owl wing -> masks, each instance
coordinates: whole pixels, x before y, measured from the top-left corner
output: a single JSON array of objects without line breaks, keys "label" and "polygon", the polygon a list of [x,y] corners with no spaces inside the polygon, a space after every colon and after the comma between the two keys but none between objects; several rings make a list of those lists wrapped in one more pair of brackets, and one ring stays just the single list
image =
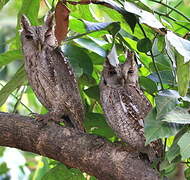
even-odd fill
[{"label": "owl wing", "polygon": [[61,51],[57,49],[53,49],[55,50],[51,51],[51,55],[53,58],[54,73],[56,85],[56,94],[57,98],[56,99],[57,101],[55,109],[62,110],[65,114],[66,116],[67,114],[74,125],[75,126],[80,129],[84,129],[82,124],[84,119],[84,107],[81,98],[80,93],[74,72],[67,59],[66,59]]}]

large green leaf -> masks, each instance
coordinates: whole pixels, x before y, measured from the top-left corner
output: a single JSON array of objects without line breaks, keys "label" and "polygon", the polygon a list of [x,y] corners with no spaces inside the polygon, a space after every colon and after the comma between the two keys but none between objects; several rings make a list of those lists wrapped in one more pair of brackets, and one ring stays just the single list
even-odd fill
[{"label": "large green leaf", "polygon": [[167,150],[166,156],[167,160],[171,163],[176,157],[180,155],[180,148],[175,142],[175,145],[174,143],[168,151]]},{"label": "large green leaf", "polygon": [[180,146],[180,151],[182,158],[182,159],[186,159],[190,157],[190,140],[189,142],[190,138],[190,132],[188,132],[184,134],[179,140],[177,144]]},{"label": "large green leaf", "polygon": [[[160,77],[161,75],[162,83],[172,85],[174,85],[175,79],[172,71],[168,70],[162,70],[164,71],[159,71]],[[157,72],[154,72],[149,75],[147,77],[154,81],[158,83],[160,83],[160,82]]]},{"label": "large green leaf", "polygon": [[156,92],[157,92],[157,87],[156,83],[152,80],[146,77],[140,76],[139,81],[141,88],[150,94],[152,94]]},{"label": "large green leaf", "polygon": [[79,38],[81,39],[75,39],[74,41],[81,46],[93,52],[94,52],[103,57],[106,57],[106,52],[103,48],[93,41],[94,40],[83,38]]},{"label": "large green leaf", "polygon": [[168,113],[166,115],[163,119],[162,121],[165,121],[169,123],[173,123],[184,124],[190,124],[190,114],[187,109],[179,108],[181,107],[177,107]]},{"label": "large green leaf", "polygon": [[12,51],[8,51],[4,53],[1,53],[0,56],[0,66],[6,65],[15,60],[18,60],[23,59],[23,55],[21,50],[10,50]]},{"label": "large green leaf", "polygon": [[134,14],[140,17],[139,18],[140,23],[146,24],[147,25],[153,28],[157,29],[164,28],[164,27],[156,18],[153,14],[140,8],[133,3],[125,1],[124,6],[124,7],[126,11]]},{"label": "large green leaf", "polygon": [[190,61],[190,41],[189,41],[178,36],[172,32],[170,31],[168,31],[166,35],[166,45],[167,43],[166,49],[169,53],[169,54],[173,59],[173,55],[171,55],[170,50],[171,52],[170,47],[171,49],[170,45],[171,46],[182,56],[183,56],[184,60],[184,63],[186,63]]},{"label": "large green leaf", "polygon": [[108,125],[105,120],[105,116],[104,118],[103,114],[95,113],[91,113],[91,112],[86,114],[85,126],[88,131],[89,132],[103,136],[107,138],[110,138],[114,136],[115,135],[113,131]]},{"label": "large green leaf", "polygon": [[83,91],[89,96],[89,97],[94,99],[98,101],[99,101],[100,97],[99,86],[93,86]]},{"label": "large green leaf", "polygon": [[149,144],[150,142],[160,138],[172,136],[176,134],[178,132],[179,128],[179,127],[174,126],[171,124],[166,123],[168,122],[164,122],[158,119],[157,120],[157,115],[156,108],[153,108],[149,113],[145,119],[145,130],[146,144]]},{"label": "large green leaf", "polygon": [[26,73],[24,69],[24,66],[22,65],[15,74],[13,78],[0,90],[0,106],[2,106],[5,102],[10,94],[17,88],[22,85],[26,83],[27,79],[26,77]]},{"label": "large green leaf", "polygon": [[75,64],[74,69],[78,63],[78,65],[79,68],[82,68],[83,72],[88,75],[91,75],[93,70],[93,66],[92,62],[85,49],[84,49],[72,44],[69,44],[65,46],[64,45],[63,49],[65,56],[67,56],[70,60],[71,64]]},{"label": "large green leaf", "polygon": [[175,108],[177,103],[178,103],[178,101],[176,97],[173,97],[165,95],[161,94],[163,95],[159,95],[155,97],[156,107],[157,113],[157,117],[155,118],[160,120],[163,119],[163,118],[167,113],[171,111]]},{"label": "large green leaf", "polygon": [[73,168],[69,169],[64,165],[62,164],[60,164],[56,166],[48,171],[42,178],[42,180],[84,180],[86,179],[83,175],[81,171]]}]

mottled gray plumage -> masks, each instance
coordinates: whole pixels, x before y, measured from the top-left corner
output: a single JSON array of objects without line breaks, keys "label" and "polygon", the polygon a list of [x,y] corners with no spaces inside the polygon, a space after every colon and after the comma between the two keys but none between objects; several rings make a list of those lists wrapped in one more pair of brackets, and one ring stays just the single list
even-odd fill
[{"label": "mottled gray plumage", "polygon": [[121,139],[139,151],[148,155],[150,160],[154,159],[161,156],[162,152],[162,143],[160,140],[153,142],[145,147],[144,126],[144,119],[147,114],[151,109],[151,105],[143,94],[138,85],[138,71],[136,63],[134,59],[134,53],[128,52],[127,60],[124,64],[120,64],[115,67],[110,64],[108,59],[105,63],[104,68],[102,74],[102,78],[100,86],[100,90],[101,102],[107,121],[110,126]]},{"label": "mottled gray plumage", "polygon": [[83,131],[84,129],[82,124],[84,119],[84,110],[79,91],[77,82],[75,76],[71,67],[68,61],[63,54],[57,47],[56,39],[54,35],[54,29],[53,14],[49,14],[45,20],[45,25],[39,26],[31,26],[27,18],[24,16],[21,17],[21,22],[23,29],[21,33],[21,37],[23,50],[25,58],[25,67],[27,74],[29,82],[39,100],[50,112],[47,117],[55,119],[55,118],[60,118],[63,116],[67,116],[75,127]]}]

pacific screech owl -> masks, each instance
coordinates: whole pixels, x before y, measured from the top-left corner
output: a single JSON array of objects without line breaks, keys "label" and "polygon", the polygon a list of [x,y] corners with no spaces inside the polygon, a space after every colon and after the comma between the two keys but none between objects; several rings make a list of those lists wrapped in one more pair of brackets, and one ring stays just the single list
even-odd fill
[{"label": "pacific screech owl", "polygon": [[50,111],[46,118],[50,118],[54,116],[59,118],[64,117],[72,122],[72,125],[80,130],[85,131],[82,124],[84,119],[84,109],[80,95],[77,82],[73,71],[68,61],[63,54],[57,47],[56,39],[54,33],[54,14],[49,13],[45,21],[45,25],[39,26],[32,26],[27,18],[23,15],[21,18],[22,29],[21,36],[23,51],[25,58],[25,67],[27,74],[29,82],[35,93],[40,102]]},{"label": "pacific screech owl", "polygon": [[150,145],[145,146],[144,127],[144,119],[148,113],[151,109],[151,105],[144,95],[140,89],[138,85],[138,71],[136,63],[134,59],[134,53],[128,51],[127,60],[124,64],[120,64],[115,67],[110,64],[108,59],[106,60],[102,74],[102,79],[100,85],[100,92],[101,102],[107,121],[110,126],[121,139],[126,142],[134,148],[143,153],[147,154],[151,161],[157,157],[160,157],[162,154],[162,144],[161,140],[158,140],[149,144]]}]

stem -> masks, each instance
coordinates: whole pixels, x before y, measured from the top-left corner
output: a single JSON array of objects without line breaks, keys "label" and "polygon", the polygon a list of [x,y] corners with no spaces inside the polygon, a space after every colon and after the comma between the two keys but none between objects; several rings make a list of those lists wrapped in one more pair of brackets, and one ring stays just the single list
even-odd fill
[{"label": "stem", "polygon": [[190,18],[189,18],[186,16],[180,11],[174,8],[169,5],[166,4],[161,1],[153,0],[151,0],[151,1],[162,5],[168,8],[177,13],[190,22]]},{"label": "stem", "polygon": [[164,148],[163,157],[165,158],[166,147],[167,143],[167,138],[164,138]]},{"label": "stem", "polygon": [[[152,51],[152,47],[150,51],[150,52],[153,64],[154,67],[158,76],[160,82],[161,88],[161,90],[165,90],[164,89],[162,81],[161,76],[159,72],[158,68],[155,62],[154,56]],[[143,28],[139,22],[138,24],[139,26],[144,35],[145,38],[147,38],[146,34]]]}]

